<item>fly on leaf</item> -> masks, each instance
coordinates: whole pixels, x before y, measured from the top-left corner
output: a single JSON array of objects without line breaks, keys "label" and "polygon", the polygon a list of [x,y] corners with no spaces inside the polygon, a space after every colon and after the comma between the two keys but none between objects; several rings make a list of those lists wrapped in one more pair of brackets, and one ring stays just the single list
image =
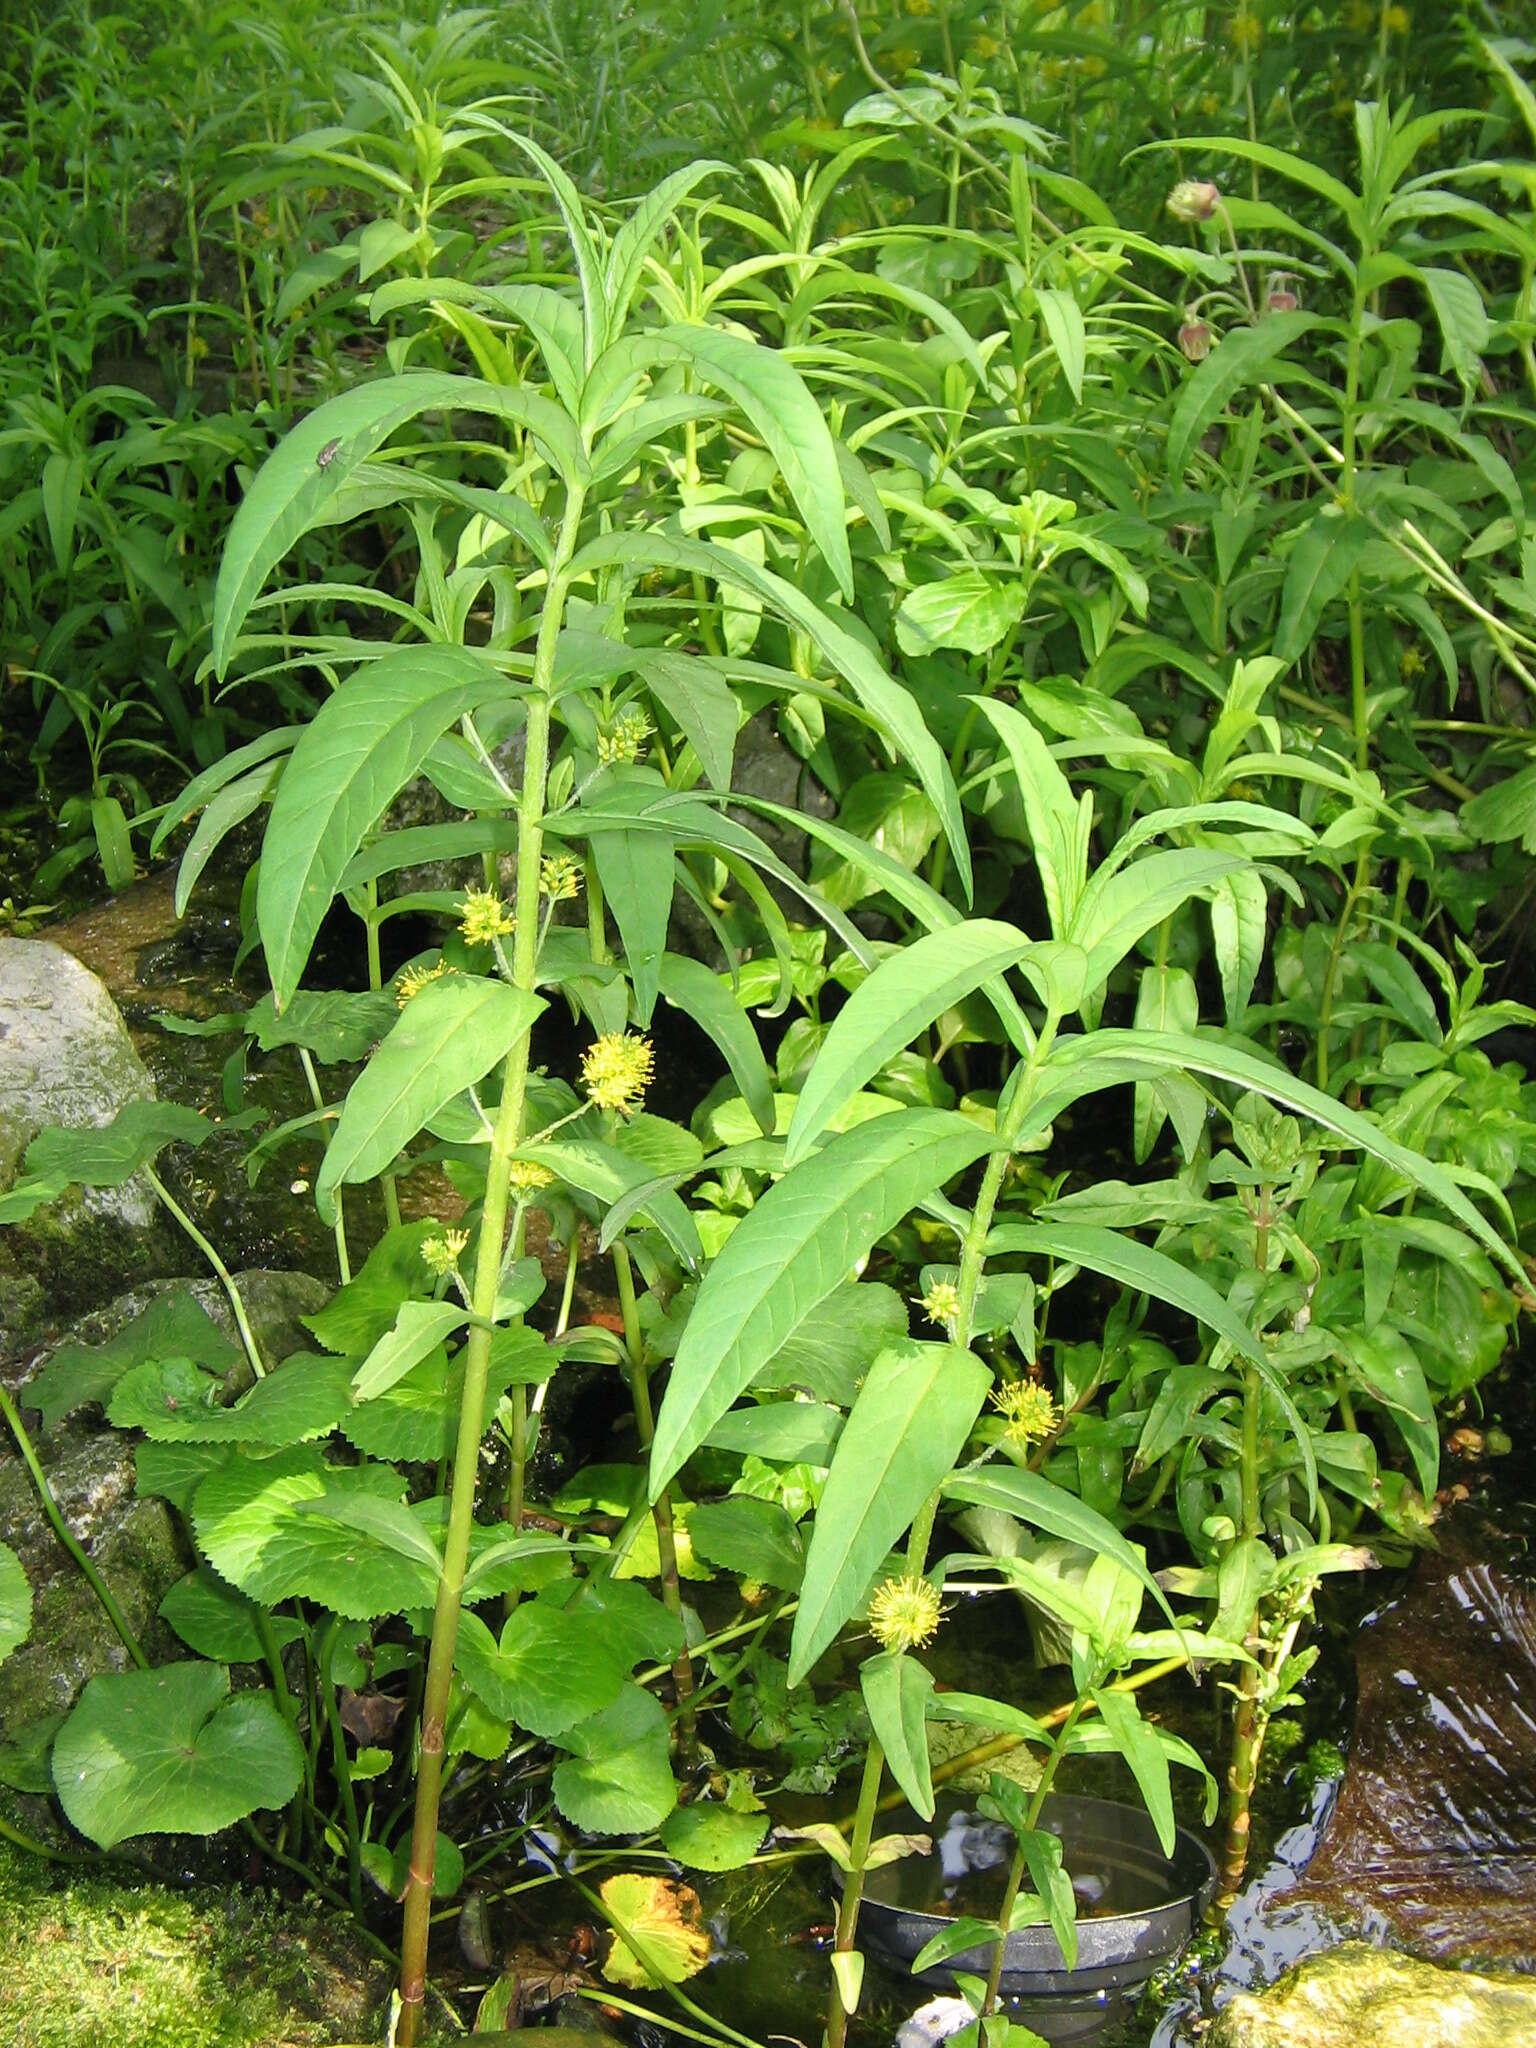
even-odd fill
[{"label": "fly on leaf", "polygon": [[341,440],[338,436],[326,443],[317,454],[316,465],[322,472],[329,468],[341,449]]}]

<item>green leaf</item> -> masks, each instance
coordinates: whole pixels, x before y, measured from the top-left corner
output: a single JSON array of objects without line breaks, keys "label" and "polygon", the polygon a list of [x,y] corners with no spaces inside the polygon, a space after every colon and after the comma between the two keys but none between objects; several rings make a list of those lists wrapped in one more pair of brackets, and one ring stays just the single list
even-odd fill
[{"label": "green leaf", "polygon": [[[798,1399],[732,1409],[713,1427],[706,1441],[711,1448],[726,1449],[780,1463],[805,1463],[828,1468],[844,1418],[839,1407]],[[905,1316],[899,1334],[905,1335]]]},{"label": "green leaf", "polygon": [[352,1400],[359,1404],[370,1402],[394,1386],[421,1363],[467,1320],[468,1311],[455,1301],[403,1301],[389,1330],[380,1337],[351,1381]]},{"label": "green leaf", "polygon": [[767,1137],[773,1135],[775,1121],[772,1078],[753,1027],[732,992],[730,977],[714,973],[701,962],[668,952],[660,961],[659,990],[668,1003],[692,1018],[717,1046],[761,1131]]},{"label": "green leaf", "polygon": [[125,1840],[152,1834],[213,1834],[256,1811],[284,1806],[303,1778],[304,1754],[298,1739],[265,1692],[228,1697],[228,1674],[216,1663],[186,1662],[160,1669],[92,1678],[55,1739],[52,1768],[59,1799],[73,1827],[106,1850]]},{"label": "green leaf", "polygon": [[329,1434],[344,1414],[348,1402],[349,1369],[346,1362],[302,1353],[269,1372],[236,1402],[228,1406],[208,1404],[218,1385],[185,1359],[158,1358],[133,1367],[119,1381],[108,1406],[108,1420],[118,1429],[141,1429],[152,1441],[242,1444],[265,1450],[281,1449]]},{"label": "green leaf", "polygon": [[694,1507],[688,1519],[688,1536],[693,1549],[708,1562],[745,1578],[792,1592],[799,1591],[804,1571],[804,1552],[799,1533],[785,1509],[776,1502],[738,1494],[719,1503]]},{"label": "green leaf", "polygon": [[[173,1585],[160,1603],[158,1613],[198,1656],[223,1664],[257,1662],[263,1655],[256,1605],[205,1566],[200,1566]],[[269,1616],[269,1624],[280,1648],[302,1636],[302,1625],[290,1616]]]},{"label": "green leaf", "polygon": [[730,166],[717,160],[699,159],[671,173],[638,200],[628,219],[613,238],[603,279],[611,333],[621,333],[652,246],[689,192],[707,176],[730,173]]},{"label": "green leaf", "polygon": [[370,1252],[360,1272],[344,1285],[324,1308],[300,1319],[327,1350],[362,1359],[391,1327],[402,1300],[431,1293],[432,1279],[421,1253],[425,1241],[441,1233],[443,1227],[431,1218],[387,1230]]},{"label": "green leaf", "polygon": [[562,1611],[594,1616],[601,1621],[613,1653],[627,1671],[642,1663],[670,1664],[682,1649],[684,1640],[682,1626],[654,1596],[638,1583],[593,1575],[582,1581],[574,1595],[568,1579],[539,1596]]},{"label": "green leaf", "polygon": [[1070,1878],[1063,1866],[1063,1844],[1059,1836],[1029,1824],[1030,1796],[1023,1786],[999,1772],[990,1774],[989,1799],[1014,1830],[1035,1894],[1044,1905],[1067,1970],[1076,1967],[1078,1945],[1075,1896]]},{"label": "green leaf", "polygon": [[257,916],[279,1013],[296,990],[314,940],[348,865],[395,795],[419,769],[442,734],[486,699],[505,696],[511,686],[479,653],[460,646],[393,649],[351,676],[324,703],[296,745],[280,782],[264,837],[257,892]]},{"label": "green leaf", "polygon": [[1316,1473],[1310,1434],[1263,1344],[1216,1290],[1176,1260],[1121,1233],[1094,1225],[1044,1223],[1001,1226],[988,1241],[990,1249],[1035,1252],[1068,1260],[1178,1308],[1217,1332],[1256,1369],[1296,1438],[1308,1482],[1309,1500],[1316,1502]]},{"label": "green leaf", "polygon": [[[1143,1071],[1189,1070],[1254,1090],[1307,1117],[1378,1159],[1435,1200],[1467,1228],[1513,1278],[1524,1284],[1525,1276],[1517,1258],[1443,1168],[1388,1136],[1374,1121],[1293,1076],[1280,1063],[1265,1058],[1246,1043],[1216,1032],[1201,1035],[1138,1033],[1104,1028],[1093,1034],[1058,1040],[1047,1060],[1047,1081],[1020,1137],[1021,1143],[1051,1120],[1068,1101],[1097,1087],[1119,1084]],[[1053,1086],[1079,1067],[1086,1085]]]},{"label": "green leaf", "polygon": [[1346,588],[1359,563],[1372,532],[1365,520],[1324,512],[1316,513],[1301,531],[1289,554],[1272,651],[1275,658],[1287,664],[1297,662],[1310,644],[1324,611]]},{"label": "green leaf", "polygon": [[935,1808],[926,1731],[927,1706],[934,1689],[932,1676],[917,1660],[900,1653],[886,1653],[866,1658],[860,1668],[860,1685],[874,1735],[879,1740],[892,1776],[914,1810],[925,1820],[932,1820]]},{"label": "green leaf", "polygon": [[811,1310],[753,1380],[757,1390],[809,1394],[814,1401],[850,1408],[866,1372],[880,1353],[909,1335],[908,1307],[900,1294],[883,1283],[844,1281]]},{"label": "green leaf", "polygon": [[957,1473],[943,1482],[945,1498],[997,1510],[1107,1557],[1135,1576],[1177,1628],[1176,1618],[1142,1557],[1108,1521],[1073,1494],[1040,1475],[1017,1467],[990,1467],[982,1471]]},{"label": "green leaf", "polygon": [[907,941],[859,984],[835,1019],[818,1052],[802,1089],[786,1142],[785,1166],[793,1169],[840,1110],[897,1053],[908,1047],[933,1021],[995,975],[1016,963],[1030,945],[1025,934],[1009,923],[978,919]]},{"label": "green leaf", "polygon": [[877,1358],[844,1428],[817,1512],[790,1648],[789,1684],[799,1684],[865,1597],[890,1548],[955,1463],[986,1396],[991,1376],[981,1361],[951,1345],[909,1342]]},{"label": "green leaf", "polygon": [[272,797],[286,765],[282,760],[269,761],[244,776],[225,785],[211,797],[184,852],[178,868],[174,899],[175,914],[183,916],[193,891],[209,860],[229,833]]},{"label": "green leaf", "polygon": [[125,1105],[109,1123],[95,1128],[48,1127],[30,1142],[25,1155],[25,1178],[18,1179],[9,1192],[0,1196],[0,1225],[25,1222],[37,1208],[60,1198],[72,1184],[101,1189],[120,1187],[172,1142],[197,1147],[215,1132],[215,1125],[197,1112],[178,1104],[135,1100]]},{"label": "green leaf", "polygon": [[762,1844],[769,1823],[766,1813],[736,1812],[717,1804],[696,1804],[677,1808],[662,1825],[659,1838],[666,1852],[685,1867],[721,1873],[740,1868],[749,1863]]},{"label": "green leaf", "polygon": [[[587,817],[591,848],[606,906],[617,926],[625,965],[633,987],[635,1020],[642,1030],[649,1026],[659,986],[661,960],[665,949],[673,895],[673,848],[662,834],[626,831],[621,824],[600,830],[597,815]],[[648,770],[631,770],[626,777],[615,772],[614,780],[635,780],[649,793],[663,786]]]},{"label": "green leaf", "polygon": [[442,1107],[480,1080],[506,1056],[546,1007],[543,999],[495,980],[453,975],[431,983],[414,996],[377,1053],[350,1090],[315,1183],[316,1204],[324,1221],[335,1222],[334,1190],[343,1183],[365,1181],[385,1171],[407,1143]]},{"label": "green leaf", "polygon": [[1042,322],[1075,400],[1081,403],[1086,365],[1086,333],[1083,313],[1074,295],[1069,290],[1037,288],[1035,295]]},{"label": "green leaf", "polygon": [[1194,896],[1208,894],[1247,864],[1240,856],[1201,850],[1171,849],[1147,855],[1116,872],[1101,867],[1084,888],[1066,936],[1086,953],[1085,986],[1089,996],[1102,987],[1115,966],[1138,941]]},{"label": "green leaf", "polygon": [[299,990],[291,997],[281,1016],[277,1015],[271,994],[261,997],[246,1015],[246,1027],[264,1053],[293,1044],[307,1048],[321,1064],[364,1061],[398,1019],[397,1002],[388,990],[353,992],[329,989],[317,991]]},{"label": "green leaf", "polygon": [[260,1604],[271,1606],[291,1596],[314,1600],[349,1619],[369,1619],[413,1606],[431,1608],[436,1596],[438,1574],[427,1564],[337,1522],[299,1512],[300,1503],[357,1492],[397,1503],[403,1482],[388,1466],[328,1467],[313,1447],[299,1447],[262,1460],[235,1458],[211,1471],[200,1483],[193,1498],[192,1521],[200,1550],[221,1575]]},{"label": "green leaf", "polygon": [[816,1157],[772,1186],[736,1228],[703,1280],[681,1340],[656,1426],[649,1473],[653,1499],[814,1307],[838,1285],[896,1220],[991,1148],[992,1138],[965,1118],[943,1111],[912,1110],[881,1117],[832,1140]]},{"label": "green leaf", "polygon": [[463,1625],[455,1663],[466,1683],[497,1717],[545,1738],[556,1738],[615,1703],[629,1674],[617,1651],[615,1637],[599,1613],[567,1610],[540,1602],[522,1602],[507,1619],[498,1644],[484,1625],[470,1617]]},{"label": "green leaf", "polygon": [[1434,310],[1442,336],[1442,370],[1453,370],[1466,387],[1475,387],[1482,373],[1482,355],[1489,345],[1492,329],[1481,291],[1475,279],[1458,270],[1431,266],[1418,266],[1416,272]]},{"label": "green leaf", "polygon": [[1424,1500],[1432,1501],[1438,1485],[1440,1449],[1433,1403],[1418,1356],[1407,1338],[1391,1325],[1381,1324],[1371,1331],[1352,1330],[1341,1340],[1365,1390],[1386,1409],[1409,1450]]},{"label": "green leaf", "polygon": [[638,674],[690,741],[711,786],[722,793],[729,792],[734,748],[739,718],[738,703],[729,683],[703,660],[664,649],[629,650]]},{"label": "green leaf", "polygon": [[1002,741],[1017,780],[1052,934],[1056,939],[1067,939],[1086,875],[1087,848],[1081,825],[1081,808],[1065,776],[1036,727],[1015,708],[992,699],[973,697],[966,700],[989,719]]},{"label": "green leaf", "polygon": [[[427,411],[461,409],[500,417],[530,430],[567,478],[582,474],[587,466],[573,424],[558,406],[525,386],[497,386],[476,378],[428,372],[368,380],[313,409],[291,429],[262,468],[238,508],[224,546],[213,606],[213,659],[220,679],[226,674],[237,637],[270,572],[307,529],[320,522],[355,470],[401,425]],[[340,444],[323,464],[319,458],[334,442]]]},{"label": "green leaf", "polygon": [[161,1295],[114,1336],[97,1347],[67,1340],[19,1393],[23,1405],[38,1409],[46,1430],[52,1430],[62,1417],[91,1402],[104,1403],[120,1379],[132,1366],[157,1358],[181,1357],[222,1376],[242,1355],[188,1291],[178,1290]]},{"label": "green leaf", "polygon": [[1165,456],[1168,476],[1181,478],[1197,443],[1238,390],[1259,379],[1292,344],[1321,324],[1316,317],[1299,311],[1268,315],[1259,325],[1230,331],[1197,368],[1182,388],[1171,417]]},{"label": "green leaf", "polygon": [[978,568],[967,568],[950,576],[919,586],[903,599],[895,619],[897,645],[907,656],[921,656],[950,648],[974,656],[988,652],[1016,628],[1023,614],[1026,591],[1020,576],[990,575]]},{"label": "green leaf", "polygon": [[[1194,1029],[1199,1022],[1199,1000],[1194,978],[1183,968],[1153,965],[1143,968],[1139,977],[1135,1022],[1135,1029]],[[1138,1083],[1133,1096],[1133,1156],[1138,1164],[1146,1163],[1168,1114],[1159,1090],[1170,1085],[1169,1076],[1158,1084]],[[1173,1079],[1172,1084],[1193,1089],[1194,1107],[1203,1124],[1205,1102],[1203,1092],[1194,1084]]]},{"label": "green leaf", "polygon": [[1255,869],[1238,869],[1213,887],[1210,896],[1210,911],[1215,953],[1222,984],[1226,1022],[1229,1028],[1239,1027],[1251,996],[1263,958],[1267,929],[1267,893],[1263,877]]},{"label": "green leaf", "polygon": [[30,1586],[19,1558],[8,1545],[0,1542],[0,1664],[26,1640],[30,1632],[32,1616],[32,1598]]},{"label": "green leaf", "polygon": [[1095,1687],[1092,1694],[1113,1744],[1131,1770],[1157,1832],[1164,1856],[1172,1857],[1175,1848],[1176,1830],[1167,1757],[1153,1730],[1143,1721],[1132,1693],[1110,1687]]},{"label": "green leaf", "polygon": [[790,582],[728,550],[659,533],[628,530],[600,536],[584,545],[572,561],[573,576],[611,562],[644,568],[671,568],[754,590],[784,620],[806,633],[908,764],[940,817],[964,895],[969,899],[972,883],[969,842],[948,760],[924,722],[910,695],[886,673],[864,642]]},{"label": "green leaf", "polygon": [[612,1706],[566,1733],[561,1745],[574,1752],[553,1772],[552,1787],[559,1811],[573,1825],[595,1833],[637,1833],[660,1826],[676,1805],[677,1796],[669,1761],[670,1736],[666,1716],[658,1700],[635,1685],[626,1685]]},{"label": "green leaf", "polygon": [[836,449],[821,408],[786,355],[725,329],[687,324],[670,326],[660,334],[641,336],[638,346],[661,361],[685,359],[702,379],[727,394],[745,414],[773,456],[809,534],[831,570],[847,602],[854,597],[852,562],[847,538],[844,490]]}]

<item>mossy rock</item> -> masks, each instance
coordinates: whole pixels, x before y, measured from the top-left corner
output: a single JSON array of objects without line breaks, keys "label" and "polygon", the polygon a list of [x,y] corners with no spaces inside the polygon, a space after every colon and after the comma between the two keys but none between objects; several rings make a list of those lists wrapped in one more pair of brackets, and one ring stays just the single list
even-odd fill
[{"label": "mossy rock", "polygon": [[1239,1994],[1222,2010],[1207,2037],[1207,2048],[1363,2048],[1363,2044],[1410,2048],[1536,2048],[1536,1981],[1453,1970],[1353,1941],[1302,1963],[1262,1995]]},{"label": "mossy rock", "polygon": [[104,1875],[71,1876],[0,1844],[0,2038],[8,2048],[320,2048],[320,2044],[379,2040],[391,1982],[387,1967],[364,1958],[343,1927],[318,1910],[287,1908],[254,1894],[203,1890],[181,1893],[151,1884],[124,1884]]}]

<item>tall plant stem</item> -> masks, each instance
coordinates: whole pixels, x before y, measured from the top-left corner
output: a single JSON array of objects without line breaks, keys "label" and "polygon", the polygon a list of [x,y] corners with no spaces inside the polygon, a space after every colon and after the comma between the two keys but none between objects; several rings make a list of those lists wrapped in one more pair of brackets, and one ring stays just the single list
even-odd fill
[{"label": "tall plant stem", "polygon": [[[1005,1958],[1007,1938],[1014,1908],[1026,1868],[1022,1845],[1015,1848],[998,1917],[998,1938],[994,1944],[982,2009],[983,2016],[994,2012]],[[1032,1796],[1026,1819],[1027,1829],[1034,1831],[1072,1730],[1086,1703],[1080,1694],[1071,1704],[1057,1738],[1045,1763],[1040,1780]]]},{"label": "tall plant stem", "polygon": [[[1017,1137],[1034,1096],[1035,1075],[1048,1054],[1060,1020],[1053,1011],[1048,1014],[1023,1066],[1014,1070],[1012,1098],[998,1128],[999,1148],[989,1157],[963,1240],[958,1288],[959,1304],[950,1332],[953,1344],[969,1347],[985,1257],[986,1240]],[[916,1577],[924,1572],[939,1501],[936,1491],[918,1512],[908,1539],[907,1572]]]},{"label": "tall plant stem", "polygon": [[242,1297],[231,1273],[210,1241],[171,1195],[152,1167],[146,1166],[143,1170],[157,1198],[204,1257],[218,1278],[229,1302],[239,1335],[255,1375],[264,1378],[266,1368],[247,1316]]},{"label": "tall plant stem", "polygon": [[[850,1861],[841,1898],[834,1941],[834,1955],[850,1954],[854,1950],[867,1862],[877,1810],[885,1757],[879,1741],[870,1737],[850,1848]],[[835,1976],[828,2004],[823,2048],[844,2048],[848,2016],[843,2004],[840,1986]]]},{"label": "tall plant stem", "polygon": [[86,1578],[113,1627],[138,1669],[149,1669],[147,1659],[133,1631],[106,1582],[64,1520],[18,1410],[4,1386],[0,1384],[0,1412],[11,1431],[34,1486],[45,1515],[63,1547]]},{"label": "tall plant stem", "polygon": [[[1228,1773],[1228,1800],[1217,1890],[1211,1909],[1213,1916],[1224,1914],[1236,1899],[1246,1866],[1251,1832],[1251,1803],[1265,1724],[1261,1695],[1263,1673],[1257,1661],[1242,1666]],[[1258,1541],[1261,1530],[1259,1431],[1261,1384],[1257,1370],[1250,1364],[1244,1369],[1240,1451],[1241,1538],[1246,1544]],[[1261,1276],[1267,1271],[1272,1192],[1268,1184],[1259,1186],[1255,1230],[1255,1264]],[[1246,1645],[1256,1657],[1259,1651],[1259,1614],[1257,1603],[1247,1620]]]},{"label": "tall plant stem", "polygon": [[[506,1056],[502,1095],[492,1136],[476,1256],[473,1302],[475,1318],[467,1345],[443,1564],[435,1608],[422,1710],[415,1810],[402,1931],[399,2048],[416,2048],[422,2019],[446,1720],[474,1505],[493,1323],[507,1215],[512,1156],[520,1136],[529,1065],[529,1041],[526,1033]],[[567,594],[567,573],[579,531],[586,490],[580,482],[570,483],[539,625],[527,718],[527,739],[518,828],[513,978],[515,986],[532,991],[536,977],[540,865],[549,752],[550,705],[556,647]]]},{"label": "tall plant stem", "polygon": [[[366,907],[365,926],[368,980],[370,990],[377,992],[382,988],[383,982],[378,917],[378,881],[370,879],[366,885]],[[388,1226],[392,1229],[400,1228],[401,1218],[395,1179],[391,1172],[380,1175],[380,1187]]]},{"label": "tall plant stem", "polygon": [[[626,1376],[630,1389],[640,1451],[647,1454],[654,1435],[654,1418],[643,1352],[631,1265],[625,1245],[617,1240],[613,1247],[613,1260],[624,1330],[627,1359]],[[664,1488],[651,1509],[657,1541],[661,1596],[666,1607],[682,1629],[683,1617],[670,1489]],[[685,1634],[683,1644],[672,1668],[678,1708],[678,1729],[684,1755],[691,1764],[696,1748],[693,1669]]]}]

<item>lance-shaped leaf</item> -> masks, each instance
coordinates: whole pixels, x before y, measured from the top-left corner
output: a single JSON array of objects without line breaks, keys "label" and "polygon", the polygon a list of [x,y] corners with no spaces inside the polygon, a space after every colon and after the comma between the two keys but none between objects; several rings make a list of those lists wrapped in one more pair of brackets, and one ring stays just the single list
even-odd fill
[{"label": "lance-shaped leaf", "polygon": [[419,769],[443,733],[482,701],[507,693],[507,680],[471,649],[442,646],[396,649],[353,675],[325,702],[295,747],[279,785],[264,839],[257,894],[257,915],[279,1012],[296,989],[316,935],[349,863],[394,796]]},{"label": "lance-shaped leaf", "polygon": [[483,1078],[512,1048],[546,1006],[541,998],[496,980],[453,975],[427,985],[412,1000],[348,1096],[316,1182],[316,1202],[323,1219],[335,1221],[334,1190],[343,1183],[368,1180],[384,1171],[405,1145],[446,1103]]},{"label": "lance-shaped leaf", "polygon": [[1012,1466],[990,1466],[980,1470],[957,1473],[943,1482],[945,1497],[969,1505],[996,1509],[1107,1557],[1134,1575],[1153,1597],[1176,1628],[1178,1622],[1144,1560],[1109,1521],[1069,1491],[1036,1473]]},{"label": "lance-shaped leaf", "polygon": [[874,1734],[882,1746],[888,1768],[913,1809],[926,1821],[934,1817],[934,1800],[926,1727],[927,1704],[934,1691],[932,1675],[914,1659],[898,1652],[868,1657],[860,1668],[861,1688]]},{"label": "lance-shaped leaf", "polygon": [[772,1136],[775,1126],[774,1085],[756,1033],[732,991],[730,980],[689,957],[667,953],[660,962],[660,992],[669,1004],[687,1014],[712,1040],[722,1055],[747,1105],[764,1136]]},{"label": "lance-shaped leaf", "polygon": [[1102,1029],[1092,1034],[1058,1039],[1046,1063],[1047,1079],[1016,1141],[1022,1145],[1080,1095],[1157,1072],[1188,1071],[1258,1091],[1271,1100],[1304,1115],[1379,1160],[1437,1201],[1470,1231],[1514,1279],[1525,1285],[1525,1274],[1516,1256],[1443,1168],[1392,1138],[1368,1117],[1291,1075],[1286,1068],[1256,1051],[1247,1042],[1213,1030],[1202,1035]]},{"label": "lance-shaped leaf", "polygon": [[1227,334],[1199,366],[1181,390],[1170,421],[1166,451],[1167,474],[1180,478],[1197,443],[1236,392],[1264,375],[1273,363],[1298,339],[1320,324],[1316,317],[1298,311],[1268,315],[1258,326],[1239,328]]},{"label": "lance-shaped leaf", "polygon": [[911,695],[887,674],[866,644],[790,582],[728,549],[654,532],[622,531],[596,537],[579,551],[572,564],[573,575],[613,562],[651,569],[668,568],[746,587],[761,597],[783,619],[805,632],[837,671],[915,775],[940,817],[962,887],[968,899],[973,881],[969,844],[949,762],[924,722]]},{"label": "lance-shaped leaf", "polygon": [[1281,596],[1280,613],[1271,650],[1275,658],[1288,664],[1299,660],[1309,644],[1327,606],[1344,591],[1360,560],[1372,531],[1363,519],[1320,513],[1307,523],[1292,548]]},{"label": "lance-shaped leaf", "polygon": [[1035,1252],[1073,1262],[1185,1311],[1218,1333],[1258,1371],[1296,1438],[1306,1475],[1311,1501],[1316,1502],[1316,1473],[1310,1434],[1261,1342],[1215,1289],[1173,1258],[1115,1230],[1092,1225],[1044,1223],[1001,1226],[988,1241],[992,1250]]},{"label": "lance-shaped leaf", "polygon": [[1018,783],[1032,847],[1053,936],[1068,939],[1086,871],[1087,839],[1080,805],[1038,729],[1014,707],[986,698],[971,698],[970,703],[990,720],[1002,741]]},{"label": "lance-shaped leaf", "polygon": [[915,1205],[975,1161],[994,1140],[958,1114],[929,1110],[897,1112],[860,1126],[829,1143],[817,1156],[770,1188],[735,1229],[702,1283],[681,1340],[656,1426],[649,1479],[653,1500],[724,1413],[824,1297],[845,1280],[877,1240]]},{"label": "lance-shaped leaf", "polygon": [[467,1318],[467,1311],[455,1301],[412,1301],[402,1302],[390,1329],[379,1338],[351,1380],[351,1398],[356,1403],[370,1402],[387,1392],[439,1347]]},{"label": "lance-shaped leaf", "polygon": [[792,1168],[851,1096],[940,1015],[988,980],[1017,962],[1031,944],[1025,934],[1009,923],[978,919],[912,940],[880,964],[853,992],[822,1043],[800,1095],[786,1143],[785,1164]]},{"label": "lance-shaped leaf", "polygon": [[817,1514],[790,1646],[789,1681],[798,1685],[862,1602],[887,1553],[955,1463],[986,1396],[991,1376],[980,1360],[952,1345],[907,1342],[877,1358],[844,1428]]},{"label": "lance-shaped leaf", "polygon": [[582,474],[587,464],[570,418],[555,404],[525,386],[498,386],[476,378],[432,372],[417,372],[361,383],[311,411],[290,430],[258,474],[237,511],[225,543],[213,608],[213,658],[220,678],[226,672],[237,634],[271,571],[305,531],[320,521],[355,469],[398,427],[427,411],[461,409],[503,418],[531,432],[566,476]]},{"label": "lance-shaped leaf", "polygon": [[30,1586],[19,1558],[10,1547],[0,1542],[0,1663],[25,1641],[30,1631],[32,1615],[32,1598]]}]

